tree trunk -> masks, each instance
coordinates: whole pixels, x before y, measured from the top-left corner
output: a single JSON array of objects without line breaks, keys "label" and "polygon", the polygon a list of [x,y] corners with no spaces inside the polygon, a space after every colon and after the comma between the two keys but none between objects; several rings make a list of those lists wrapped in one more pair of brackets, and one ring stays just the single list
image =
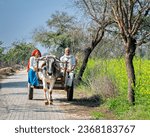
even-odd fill
[{"label": "tree trunk", "polygon": [[135,79],[136,81],[135,77],[135,73],[133,63],[133,56],[134,58],[136,48],[135,39],[130,39],[128,43],[126,45],[126,53],[125,55],[126,69],[128,77],[128,97],[129,103],[133,104],[134,106],[135,102],[135,90],[134,92],[135,86]]},{"label": "tree trunk", "polygon": [[84,57],[83,62],[77,77],[77,81],[78,85],[82,80],[82,77],[87,65],[88,60],[90,55],[92,51],[93,50],[89,47],[90,48],[86,48],[84,52]]},{"label": "tree trunk", "polygon": [[[91,46],[85,49],[84,52],[84,57],[83,62],[77,77],[77,84],[78,84],[82,81],[82,77],[87,65],[88,60],[91,53],[98,44],[102,39],[104,35],[104,31],[106,30],[99,28],[96,34],[96,36],[94,40],[92,40],[91,45]],[[101,34],[99,34],[99,32],[101,29]]]}]

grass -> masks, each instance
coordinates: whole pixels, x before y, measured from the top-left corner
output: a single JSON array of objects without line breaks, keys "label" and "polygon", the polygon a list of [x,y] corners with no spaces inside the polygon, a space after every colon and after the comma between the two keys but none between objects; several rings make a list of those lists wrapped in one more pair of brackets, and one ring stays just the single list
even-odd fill
[{"label": "grass", "polygon": [[[141,59],[135,58],[134,61],[135,70],[136,78],[135,97],[136,101],[134,106],[132,106],[128,103],[127,96],[127,77],[124,59],[113,59],[107,60],[95,59],[97,60],[91,59],[89,60],[88,65],[84,74],[83,79],[84,80],[86,84],[84,85],[80,85],[80,89],[85,89],[83,90],[87,92],[90,91],[90,94],[100,93],[103,97],[104,103],[100,107],[100,109],[105,108],[106,108],[111,111],[115,115],[116,119],[150,119],[150,61],[148,60]],[[105,92],[112,92],[110,87],[108,91],[104,86],[109,85],[107,85],[108,81],[103,82],[103,80],[102,79],[103,77],[107,77],[107,79],[111,80],[111,82],[114,86],[117,91],[118,95],[114,97],[108,96],[106,96],[102,95],[107,93]],[[105,118],[105,115],[100,112],[93,112],[92,116],[96,119],[100,119]],[[94,85],[97,81],[97,85],[95,87],[91,86],[93,85],[92,81],[94,81]],[[106,90],[107,91],[102,91],[102,90]],[[99,81],[97,80],[100,79]]]},{"label": "grass", "polygon": [[103,119],[104,115],[104,114],[100,112],[95,111],[93,112],[92,113],[92,117],[97,120],[102,119]]}]

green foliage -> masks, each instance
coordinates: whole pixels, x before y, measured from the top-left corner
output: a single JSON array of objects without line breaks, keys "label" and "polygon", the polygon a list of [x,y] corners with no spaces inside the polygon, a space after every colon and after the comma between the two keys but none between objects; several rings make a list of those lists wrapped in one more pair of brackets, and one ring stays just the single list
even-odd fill
[{"label": "green foliage", "polygon": [[63,12],[56,12],[56,13],[51,15],[51,18],[47,21],[47,25],[48,29],[42,29],[44,28],[35,31],[33,38],[36,42],[38,42],[43,46],[52,50],[57,54],[62,55],[62,52],[64,52],[64,48],[68,47],[72,47],[70,48],[74,50],[72,50],[75,54],[76,50],[76,49],[80,49],[78,48],[81,44],[81,40],[82,42],[84,38],[83,32],[81,28],[76,22],[74,17],[73,16],[69,16],[67,13]]},{"label": "green foliage", "polygon": [[4,44],[2,43],[4,42],[0,41],[0,45]]},{"label": "green foliage", "polygon": [[47,22],[47,26],[51,29],[49,30],[40,30],[36,32],[35,33],[34,37],[35,41],[39,42],[40,43],[44,46],[50,48],[52,48],[52,46],[55,46],[56,49],[58,46],[58,50],[62,48],[63,49],[71,46],[71,41],[70,37],[68,33],[71,28],[72,30],[72,27],[74,23],[74,19],[73,17],[68,15],[68,14],[64,12],[60,13],[61,12],[56,12],[56,13],[51,15],[51,20],[50,18]]},{"label": "green foliage", "polygon": [[96,120],[103,119],[104,115],[104,114],[100,112],[94,111],[95,112],[91,112],[93,113],[91,114],[94,120],[95,119]]},{"label": "green foliage", "polygon": [[5,57],[4,51],[4,47],[1,46],[2,42],[0,45],[0,66],[2,66],[2,62],[4,61]]},{"label": "green foliage", "polygon": [[[128,102],[127,97],[127,76],[125,68],[125,64],[124,59],[109,59],[111,60],[91,59],[89,60],[88,65],[84,74],[83,79],[86,83],[90,85],[89,83],[89,79],[97,79],[100,77],[107,76],[116,86],[118,93],[119,94],[115,97],[111,97],[106,99],[104,105],[106,107],[114,113],[117,117],[117,119],[150,119],[150,111],[149,113],[150,107],[150,99],[149,101],[150,95],[150,68],[150,61],[138,58],[135,58],[134,61],[136,79],[135,96],[136,99],[135,106],[131,106]],[[103,83],[99,83],[100,86]],[[94,117],[98,117],[97,115]],[[90,88],[90,87],[91,86],[87,87]]]},{"label": "green foliage", "polygon": [[60,34],[64,34],[62,33],[68,32],[68,30],[73,28],[73,24],[75,23],[74,20],[75,18],[73,16],[69,16],[66,12],[60,12],[56,11],[56,13],[51,15],[51,20],[50,18],[47,22],[48,26],[54,30],[56,30],[54,31]]},{"label": "green foliage", "polygon": [[27,64],[29,58],[30,58],[32,50],[36,48],[35,47],[33,44],[24,42],[15,42],[12,44],[12,48],[10,49],[9,50],[6,54],[3,54],[2,63],[1,65],[8,66],[12,66],[16,64],[25,65]]}]

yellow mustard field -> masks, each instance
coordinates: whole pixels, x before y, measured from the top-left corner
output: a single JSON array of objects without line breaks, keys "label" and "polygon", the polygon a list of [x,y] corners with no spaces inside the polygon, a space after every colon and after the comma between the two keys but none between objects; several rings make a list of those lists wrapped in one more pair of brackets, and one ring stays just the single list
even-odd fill
[{"label": "yellow mustard field", "polygon": [[[90,81],[104,77],[108,77],[116,87],[118,93],[117,96],[110,98],[112,97],[107,98],[104,103],[103,105],[109,109],[114,112],[114,113],[117,117],[117,119],[150,119],[150,60],[146,60],[137,58],[134,59],[134,65],[136,78],[135,97],[135,106],[131,106],[128,102],[127,93],[128,86],[127,79],[127,75],[126,71],[125,62],[123,58],[119,59],[111,59],[107,60],[99,59],[90,59],[84,74],[83,79],[87,84],[87,85],[92,85],[88,82]],[[102,84],[100,80],[99,85]],[[90,86],[88,88],[93,90],[93,88],[90,88]]]}]

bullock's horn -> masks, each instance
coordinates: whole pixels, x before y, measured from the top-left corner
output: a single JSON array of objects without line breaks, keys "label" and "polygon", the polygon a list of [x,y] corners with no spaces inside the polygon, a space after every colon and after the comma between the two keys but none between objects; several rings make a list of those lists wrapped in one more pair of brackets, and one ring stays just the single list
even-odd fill
[{"label": "bullock's horn", "polygon": [[56,59],[56,56],[52,55],[47,55],[46,58],[51,58]]},{"label": "bullock's horn", "polygon": [[40,57],[39,60],[45,60],[47,58],[44,56],[42,57]]}]

